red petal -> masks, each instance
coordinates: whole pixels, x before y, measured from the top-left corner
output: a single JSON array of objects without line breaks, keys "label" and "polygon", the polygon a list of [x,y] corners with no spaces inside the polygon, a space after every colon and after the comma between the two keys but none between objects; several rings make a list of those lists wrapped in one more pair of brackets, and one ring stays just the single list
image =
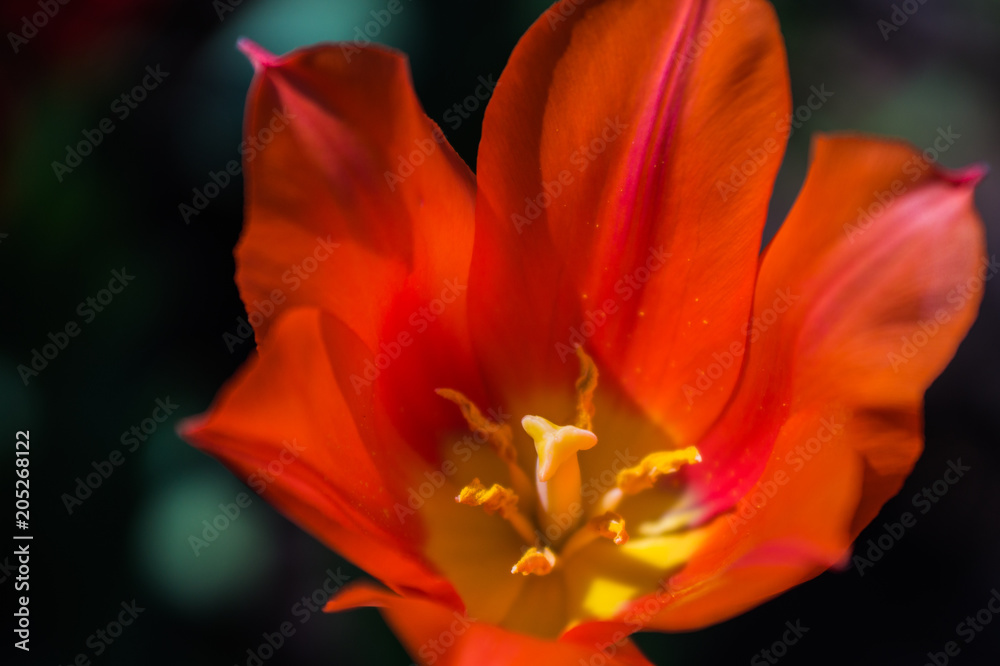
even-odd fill
[{"label": "red petal", "polygon": [[[707,541],[680,574],[671,578],[668,592],[651,611],[644,600],[636,601],[623,617],[637,617],[647,629],[686,631],[713,624],[743,612],[841,562],[851,539],[850,528],[862,486],[862,464],[850,448],[850,442],[866,439],[875,432],[854,421],[846,428],[844,416],[824,411],[799,412],[782,426],[766,468],[760,478],[762,484],[737,505],[737,513],[720,516],[710,525]],[[794,450],[820,435],[826,440],[807,461]],[[824,430],[824,421],[844,429],[834,434]]]},{"label": "red petal", "polygon": [[[394,52],[345,44],[304,49],[280,58],[252,55],[257,71],[249,95],[246,121],[248,141],[244,154],[247,183],[245,230],[237,251],[237,281],[248,310],[253,312],[255,300],[267,300],[274,289],[282,290],[288,299],[277,311],[296,305],[315,305],[339,316],[373,347],[381,320],[378,314],[412,272],[419,286],[436,287],[446,278],[465,275],[471,251],[474,185],[473,176],[446,142],[436,125],[424,114],[413,92],[406,59]],[[303,260],[314,255],[319,238],[341,244],[316,266]],[[272,317],[259,326],[258,336],[265,334]]]},{"label": "red petal", "polygon": [[[385,400],[401,407],[389,413],[398,427],[429,459],[436,454],[436,436],[444,424],[460,422],[454,409],[432,393],[437,386],[460,386],[472,396],[478,386],[466,327],[465,292],[473,235],[474,177],[421,108],[413,91],[406,59],[393,51],[347,44],[315,47],[277,58],[248,42],[241,43],[257,70],[249,96],[246,122],[249,135],[263,145],[248,142],[244,160],[247,177],[245,230],[236,251],[237,283],[259,340],[282,311],[299,305],[314,306],[339,317],[367,346],[353,389],[374,382]],[[449,306],[442,314],[434,301],[443,297]]]},{"label": "red petal", "polygon": [[404,478],[421,464],[387,424],[384,412],[372,404],[371,390],[357,396],[350,388],[349,373],[365,347],[345,325],[315,309],[296,309],[281,316],[263,342],[259,353],[220,394],[209,414],[184,424],[182,434],[192,442],[222,460],[263,497],[313,535],[396,590],[418,590],[461,606],[450,584],[432,572],[421,556],[422,527],[419,518],[398,514],[407,501]]},{"label": "red petal", "polygon": [[[720,423],[700,445],[706,462],[689,470],[691,480],[705,491],[701,500],[726,506],[742,496],[764,466],[774,435],[787,414],[819,406],[844,404],[852,416],[867,412],[881,420],[896,421],[908,431],[921,426],[912,418],[920,413],[924,391],[946,365],[974,319],[982,291],[962,295],[963,285],[983,269],[983,229],[971,202],[975,181],[929,168],[917,152],[905,144],[854,137],[817,139],[813,163],[799,199],[762,260],[750,330],[748,363],[734,399]],[[919,447],[903,445],[901,454],[859,441],[856,445],[881,475],[893,475],[897,488],[919,454]],[[913,359],[902,357],[907,341],[923,342]],[[879,198],[892,204],[874,219],[866,216],[882,207]],[[935,316],[948,320],[936,325]]]},{"label": "red petal", "polygon": [[[677,597],[649,626],[664,629],[687,629],[723,620],[822,572],[845,554],[852,540],[902,484],[922,448],[922,393],[948,362],[974,319],[989,270],[984,258],[983,227],[973,207],[974,172],[948,174],[928,167],[913,149],[902,144],[855,137],[818,139],[808,179],[789,217],[766,252],[757,286],[754,317],[762,326],[752,338],[746,368],[732,404],[702,446],[704,462],[688,470],[705,503],[719,509],[742,497],[736,514],[717,518],[708,544],[673,581]],[[778,313],[775,294],[788,289],[792,304]]]},{"label": "red petal", "polygon": [[622,633],[619,643],[596,642],[586,645],[563,641],[547,641],[506,630],[477,620],[440,604],[427,600],[401,597],[366,584],[355,584],[327,603],[325,610],[331,612],[362,606],[380,607],[386,619],[414,659],[422,663],[434,663],[443,666],[499,666],[541,664],[556,666],[576,666],[581,663],[601,663],[610,666],[651,666],[651,664]]},{"label": "red petal", "polygon": [[[555,6],[532,27],[517,46],[487,109],[478,163],[477,237],[471,284],[476,347],[489,377],[509,392],[524,395],[526,385],[564,392],[569,411],[575,370],[574,342],[583,341],[609,379],[615,374],[629,395],[679,439],[694,440],[717,415],[737,378],[738,368],[730,368],[695,410],[687,402],[682,387],[712,362],[711,354],[737,336],[749,310],[760,239],[772,182],[781,160],[787,128],[780,123],[790,107],[785,57],[773,10],[765,2],[644,2],[564,2]],[[747,160],[757,173],[734,193],[719,188]],[[655,256],[660,251],[671,254],[664,267]],[[762,156],[756,167],[747,151]]]}]

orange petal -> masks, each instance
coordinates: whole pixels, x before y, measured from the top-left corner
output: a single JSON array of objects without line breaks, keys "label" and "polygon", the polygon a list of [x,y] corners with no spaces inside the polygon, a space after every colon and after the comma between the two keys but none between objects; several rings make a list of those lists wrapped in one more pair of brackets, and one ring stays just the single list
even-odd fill
[{"label": "orange petal", "polygon": [[[719,622],[745,611],[841,562],[851,539],[850,528],[862,486],[862,464],[850,449],[850,442],[864,439],[875,433],[855,422],[848,428],[843,414],[819,410],[796,414],[781,427],[759,487],[755,487],[736,507],[736,512],[719,516],[707,527],[708,535],[701,547],[680,573],[670,579],[668,589],[653,597],[655,604],[639,599],[621,614],[625,621],[647,629],[687,631]],[[807,460],[795,452],[796,448],[822,436],[826,441]],[[832,422],[840,431],[827,431],[825,424]]]},{"label": "orange petal", "polygon": [[[989,265],[985,262],[983,228],[973,205],[973,187],[982,174],[978,167],[952,174],[931,168],[906,144],[855,137],[819,138],[814,147],[814,160],[800,197],[763,259],[755,300],[756,334],[752,332],[745,374],[721,422],[699,446],[706,462],[689,470],[691,484],[702,490],[701,501],[720,509],[741,497],[736,513],[716,518],[710,540],[673,581],[676,597],[649,625],[661,629],[688,629],[723,620],[820,573],[843,557],[853,539],[901,485],[922,448],[922,403],[924,390],[944,368],[975,317]],[[881,212],[872,204],[883,201]]]},{"label": "orange petal", "polygon": [[623,632],[583,644],[567,641],[547,641],[502,629],[430,600],[398,596],[363,582],[349,587],[328,602],[325,611],[332,612],[363,606],[377,606],[416,662],[445,666],[506,666],[512,664],[543,664],[557,666],[576,666],[581,663],[603,663],[612,666],[652,666]]},{"label": "orange petal", "polygon": [[472,245],[475,189],[474,176],[454,152],[439,129],[424,113],[414,93],[405,57],[383,48],[361,48],[351,44],[318,46],[278,57],[243,42],[257,70],[248,97],[246,121],[248,142],[244,157],[246,176],[246,223],[236,254],[238,286],[259,341],[283,310],[297,306],[314,306],[337,316],[368,346],[367,364],[357,376],[355,386],[375,384],[386,400],[401,403],[390,415],[408,438],[424,442],[425,455],[433,456],[434,440],[443,422],[455,426],[455,415],[431,393],[436,386],[458,386],[478,399],[466,327],[465,292]]},{"label": "orange petal", "polygon": [[[683,385],[712,362],[712,354],[736,337],[749,312],[761,234],[770,191],[784,148],[789,97],[784,50],[772,8],[765,2],[698,2],[643,0],[634,2],[559,2],[526,33],[514,52],[486,112],[478,162],[477,237],[470,289],[474,292],[472,320],[476,346],[488,375],[512,394],[534,385],[565,392],[575,378],[574,342],[582,342],[607,371],[676,438],[694,440],[717,415],[737,378],[739,367],[731,367],[694,410],[683,395]],[[720,188],[745,161],[757,172],[734,192]]]},{"label": "orange petal", "polygon": [[313,535],[396,590],[418,590],[451,603],[459,603],[450,583],[433,573],[421,554],[423,532],[420,518],[407,509],[406,473],[418,473],[421,463],[386,423],[384,411],[372,403],[371,390],[359,396],[350,390],[349,374],[352,362],[343,357],[361,358],[364,347],[355,335],[334,318],[315,309],[296,309],[282,315],[262,343],[258,357],[251,360],[219,394],[209,413],[182,425],[182,436],[223,461],[265,499]]},{"label": "orange petal", "polygon": [[[246,122],[248,142],[243,156],[246,170],[246,224],[237,252],[237,281],[249,313],[278,289],[288,298],[276,310],[311,304],[341,317],[372,347],[381,320],[378,314],[412,273],[419,286],[435,288],[442,279],[465,275],[471,250],[475,182],[472,174],[447,143],[438,127],[425,115],[413,91],[407,63],[403,55],[381,48],[359,48],[347,43],[303,49],[281,57],[253,54],[256,72],[248,98]],[[257,327],[259,338],[275,318],[271,316]],[[339,246],[324,253],[326,239]]]},{"label": "orange petal", "polygon": [[[689,470],[690,481],[712,492],[701,500],[727,506],[743,495],[763,467],[773,436],[785,415],[814,406],[843,403],[853,414],[870,411],[909,429],[921,427],[909,416],[920,413],[924,391],[944,368],[974,319],[983,289],[978,275],[985,272],[983,228],[971,202],[978,167],[959,175],[931,169],[914,149],[902,143],[854,137],[818,138],[808,178],[790,215],[765,253],[756,290],[754,316],[748,328],[749,356],[743,379],[724,418],[699,445],[706,462]],[[898,488],[920,450],[906,444],[903,455],[858,441],[856,446],[881,475],[893,475]],[[872,219],[867,216],[882,206],[878,198],[892,204]]]}]

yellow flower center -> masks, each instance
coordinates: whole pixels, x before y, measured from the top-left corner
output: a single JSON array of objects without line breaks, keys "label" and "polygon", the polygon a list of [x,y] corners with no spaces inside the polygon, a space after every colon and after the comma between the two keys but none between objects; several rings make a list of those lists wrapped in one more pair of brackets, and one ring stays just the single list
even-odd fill
[{"label": "yellow flower center", "polygon": [[603,538],[620,547],[629,542],[625,518],[615,511],[626,497],[654,488],[661,477],[675,472],[685,465],[700,462],[702,457],[694,446],[672,451],[658,451],[644,457],[636,464],[617,471],[613,487],[604,491],[599,501],[585,505],[581,491],[581,470],[577,455],[598,446],[598,438],[592,429],[595,410],[593,399],[598,380],[598,372],[594,360],[579,347],[580,375],[576,383],[577,403],[575,424],[559,425],[538,415],[526,415],[521,420],[522,427],[534,442],[536,457],[533,484],[518,463],[511,427],[490,421],[465,395],[451,389],[439,389],[437,394],[457,404],[472,431],[486,433],[486,440],[508,469],[512,488],[495,483],[486,488],[478,477],[461,489],[455,501],[461,504],[479,508],[489,514],[497,514],[511,525],[523,541],[522,556],[510,569],[513,574],[544,576],[558,569],[561,563],[596,540]]}]

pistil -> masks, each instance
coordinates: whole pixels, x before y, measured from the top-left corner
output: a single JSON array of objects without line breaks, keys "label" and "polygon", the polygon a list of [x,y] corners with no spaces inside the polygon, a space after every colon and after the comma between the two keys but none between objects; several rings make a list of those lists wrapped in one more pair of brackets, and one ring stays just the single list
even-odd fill
[{"label": "pistil", "polygon": [[560,543],[576,525],[582,515],[580,467],[576,455],[578,451],[589,449],[596,445],[597,437],[591,432],[575,426],[559,426],[539,416],[529,415],[522,418],[522,426],[534,441],[538,459],[536,465],[536,485],[539,501],[538,519],[541,527],[548,537],[554,532],[558,536],[550,540],[556,544]]},{"label": "pistil", "polygon": [[536,487],[539,503],[538,522],[547,537],[555,545],[561,544],[577,525],[582,515],[580,468],[576,453],[596,446],[597,436],[592,432],[594,412],[593,396],[598,382],[598,371],[593,359],[578,346],[576,352],[580,362],[580,372],[576,384],[577,400],[575,426],[559,426],[540,416],[529,415],[522,418],[522,426],[534,441],[537,456],[536,471]]}]

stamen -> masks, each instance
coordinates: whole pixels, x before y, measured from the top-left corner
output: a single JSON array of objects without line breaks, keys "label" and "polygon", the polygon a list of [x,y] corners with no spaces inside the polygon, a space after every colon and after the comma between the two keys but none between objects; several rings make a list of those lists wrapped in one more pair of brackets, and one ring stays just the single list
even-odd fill
[{"label": "stamen", "polygon": [[576,389],[578,397],[576,420],[575,425],[582,429],[592,431],[593,427],[592,422],[595,410],[593,402],[593,396],[598,384],[598,370],[592,358],[584,352],[582,346],[577,346],[576,351],[580,361],[580,375],[576,383]]},{"label": "stamen", "polygon": [[528,543],[534,542],[535,536],[531,523],[517,510],[519,498],[513,491],[498,484],[493,484],[488,490],[476,477],[470,484],[462,488],[455,501],[468,506],[481,506],[486,513],[490,515],[497,513],[511,524],[523,539]]},{"label": "stamen", "polygon": [[510,425],[505,423],[497,423],[483,415],[476,405],[463,394],[453,389],[435,389],[438,395],[456,404],[460,409],[471,431],[484,433],[490,446],[507,465],[512,483],[517,493],[523,496],[530,496],[532,492],[532,484],[524,471],[517,463],[517,451],[513,443],[513,433]]},{"label": "stamen", "polygon": [[505,462],[517,464],[517,451],[513,444],[512,429],[508,424],[498,424],[483,415],[476,405],[463,394],[453,389],[436,389],[435,393],[457,405],[460,409],[470,429],[474,432],[479,431],[486,435],[491,446]]},{"label": "stamen", "polygon": [[495,483],[488,489],[483,486],[479,479],[475,478],[472,483],[462,488],[459,495],[455,498],[456,502],[469,506],[482,506],[486,514],[500,513],[501,517],[507,518],[509,514],[517,509],[518,497],[514,492]]},{"label": "stamen", "polygon": [[697,463],[702,461],[702,457],[695,446],[690,446],[680,450],[656,452],[648,455],[637,465],[620,471],[617,476],[617,486],[626,495],[634,494],[653,487],[658,479],[662,476],[674,473],[684,465]]},{"label": "stamen", "polygon": [[629,536],[625,528],[625,521],[620,515],[612,511],[608,511],[601,515],[594,517],[587,521],[586,525],[574,533],[561,551],[561,556],[565,561],[578,551],[600,537],[608,538],[616,545],[621,546],[628,542]]},{"label": "stamen", "polygon": [[589,524],[596,529],[599,535],[612,540],[615,545],[624,545],[629,540],[629,536],[625,528],[625,520],[619,515],[611,510],[600,516],[590,519]]},{"label": "stamen", "polygon": [[556,562],[555,554],[547,546],[540,549],[531,546],[524,554],[516,564],[512,567],[511,572],[513,574],[519,573],[523,575],[545,575],[551,572]]}]

